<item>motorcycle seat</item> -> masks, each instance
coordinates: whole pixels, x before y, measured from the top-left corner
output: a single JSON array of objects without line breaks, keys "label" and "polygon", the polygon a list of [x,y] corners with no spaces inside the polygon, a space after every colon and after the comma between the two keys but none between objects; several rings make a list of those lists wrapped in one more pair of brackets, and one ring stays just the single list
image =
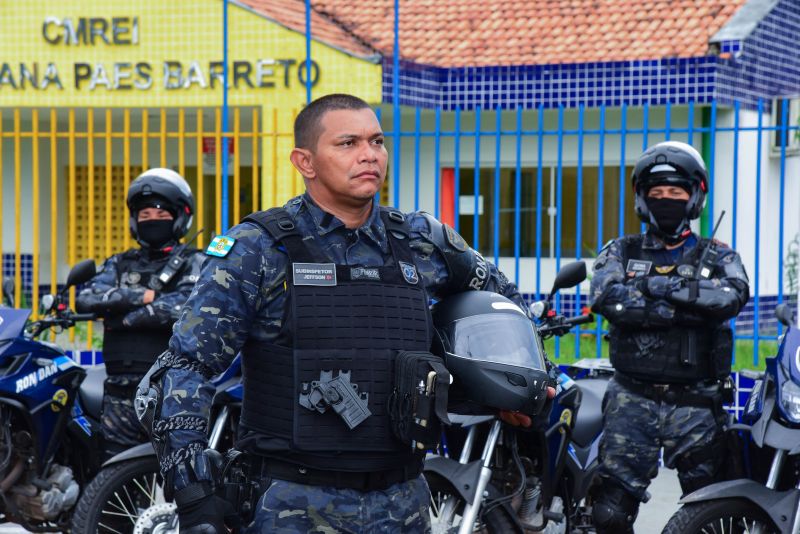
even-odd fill
[{"label": "motorcycle seat", "polygon": [[87,372],[86,376],[80,386],[79,393],[82,407],[86,413],[94,419],[99,420],[102,409],[102,404],[104,389],[104,382],[107,376],[105,366],[101,364],[85,368]]},{"label": "motorcycle seat", "polygon": [[602,400],[608,385],[609,380],[601,378],[594,378],[575,381],[582,392],[582,400],[576,416],[575,424],[572,437],[574,442],[581,447],[587,447],[599,434],[602,428]]}]

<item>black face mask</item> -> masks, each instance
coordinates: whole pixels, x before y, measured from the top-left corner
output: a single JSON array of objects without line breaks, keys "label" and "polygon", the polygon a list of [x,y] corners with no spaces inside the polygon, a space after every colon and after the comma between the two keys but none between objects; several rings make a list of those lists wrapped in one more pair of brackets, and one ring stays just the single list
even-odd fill
[{"label": "black face mask", "polygon": [[673,234],[678,228],[686,216],[686,208],[688,201],[684,200],[665,198],[647,198],[646,203],[651,213],[657,222],[660,230],[667,234]]},{"label": "black face mask", "polygon": [[146,242],[152,249],[160,249],[173,239],[173,226],[174,220],[152,220],[142,221],[137,223],[137,231],[139,240]]}]

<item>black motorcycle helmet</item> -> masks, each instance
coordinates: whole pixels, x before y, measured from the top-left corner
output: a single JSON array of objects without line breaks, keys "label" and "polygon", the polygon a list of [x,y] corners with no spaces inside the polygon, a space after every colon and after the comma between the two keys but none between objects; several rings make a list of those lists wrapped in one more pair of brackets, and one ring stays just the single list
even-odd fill
[{"label": "black motorcycle helmet", "polygon": [[[648,224],[657,237],[670,244],[675,244],[688,237],[690,231],[690,221],[699,217],[705,203],[706,194],[708,190],[708,173],[702,157],[691,145],[676,141],[666,141],[648,148],[640,157],[635,166],[632,177],[632,184],[635,196],[635,205],[636,213],[642,221]],[[687,203],[685,217],[673,232],[667,232],[660,228],[657,221],[651,212],[646,201],[649,190],[657,185],[675,185],[689,191],[690,197]]]},{"label": "black motorcycle helmet", "polygon": [[142,247],[149,248],[149,244],[140,238],[138,231],[137,217],[139,210],[149,207],[157,207],[168,211],[173,215],[172,235],[174,244],[188,232],[192,222],[194,210],[194,198],[190,186],[178,173],[170,169],[162,168],[152,168],[139,175],[130,185],[127,196],[127,205],[130,213],[129,222],[130,230],[132,235]]},{"label": "black motorcycle helmet", "polygon": [[546,400],[547,374],[542,345],[531,321],[522,309],[504,296],[486,291],[468,291],[451,296],[435,304],[432,311],[435,330],[433,353],[442,357],[453,378],[449,393],[452,406],[467,405],[470,413],[498,410],[509,410],[534,415],[540,411]]}]

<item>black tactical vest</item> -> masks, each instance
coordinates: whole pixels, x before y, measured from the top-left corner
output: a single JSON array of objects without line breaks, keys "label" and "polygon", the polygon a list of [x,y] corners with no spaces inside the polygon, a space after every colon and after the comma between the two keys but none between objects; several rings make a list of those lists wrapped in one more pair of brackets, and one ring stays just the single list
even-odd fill
[{"label": "black tactical vest", "polygon": [[[122,317],[109,317],[104,320],[103,356],[108,374],[143,374],[147,372],[160,354],[167,349],[172,333],[172,324],[160,328],[134,329],[127,328],[122,325]],[[145,251],[130,250],[122,254],[117,266],[119,277],[118,284],[122,287],[149,287],[150,278],[156,276],[164,267],[170,259],[169,255],[155,259],[148,258]],[[172,290],[180,277],[178,274],[161,290],[167,292]]]},{"label": "black tactical vest", "polygon": [[[287,286],[283,333],[276,344],[247,343],[242,351],[244,396],[241,420],[242,426],[263,436],[267,442],[282,444],[257,453],[322,469],[359,472],[394,469],[419,463],[421,459],[393,436],[386,403],[393,388],[394,360],[399,351],[428,351],[431,345],[432,324],[426,295],[408,244],[408,228],[401,213],[381,208],[380,214],[386,226],[392,259],[382,267],[336,265],[309,239],[303,240],[288,212],[278,207],[245,218],[264,228],[288,253]],[[351,430],[334,410],[329,409],[323,414],[300,405],[299,398],[311,382],[319,381],[323,372],[336,374],[349,373],[349,380],[365,398],[371,415]]]},{"label": "black tactical vest", "polygon": [[[616,370],[626,375],[645,381],[661,383],[689,383],[726,376],[730,373],[730,354],[718,353],[714,344],[731,331],[726,325],[711,325],[703,328],[693,328],[685,326],[676,326],[669,328],[627,328],[611,325],[609,335],[610,346],[609,353],[612,364]],[[623,265],[628,275],[642,276],[662,274],[667,275],[693,277],[699,257],[708,240],[700,239],[697,245],[685,256],[676,263],[664,261],[664,255],[642,248],[643,235],[626,236],[622,241]]]}]

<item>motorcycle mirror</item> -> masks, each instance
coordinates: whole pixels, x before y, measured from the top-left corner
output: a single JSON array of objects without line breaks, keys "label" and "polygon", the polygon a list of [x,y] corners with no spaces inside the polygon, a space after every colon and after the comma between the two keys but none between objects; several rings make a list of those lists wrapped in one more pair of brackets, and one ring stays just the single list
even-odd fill
[{"label": "motorcycle mirror", "polygon": [[9,277],[3,279],[2,286],[3,300],[5,305],[10,307],[14,307],[14,300],[15,282],[13,278],[7,278]]},{"label": "motorcycle mirror", "polygon": [[96,275],[96,267],[93,259],[87,259],[73,266],[67,278],[66,287],[72,287],[87,282]]},{"label": "motorcycle mirror", "polygon": [[55,301],[55,297],[51,294],[46,294],[41,297],[40,306],[40,314],[45,315],[49,313],[53,308]]},{"label": "motorcycle mirror", "polygon": [[550,295],[551,297],[559,290],[576,286],[586,279],[586,265],[584,261],[576,261],[565,265],[559,270],[554,281]]},{"label": "motorcycle mirror", "polygon": [[538,319],[542,317],[546,313],[547,309],[547,303],[544,301],[537,301],[530,304],[529,308],[533,316]]},{"label": "motorcycle mirror", "polygon": [[784,303],[781,303],[776,306],[775,313],[776,317],[780,323],[787,327],[791,327],[794,323],[794,312],[788,304]]}]

